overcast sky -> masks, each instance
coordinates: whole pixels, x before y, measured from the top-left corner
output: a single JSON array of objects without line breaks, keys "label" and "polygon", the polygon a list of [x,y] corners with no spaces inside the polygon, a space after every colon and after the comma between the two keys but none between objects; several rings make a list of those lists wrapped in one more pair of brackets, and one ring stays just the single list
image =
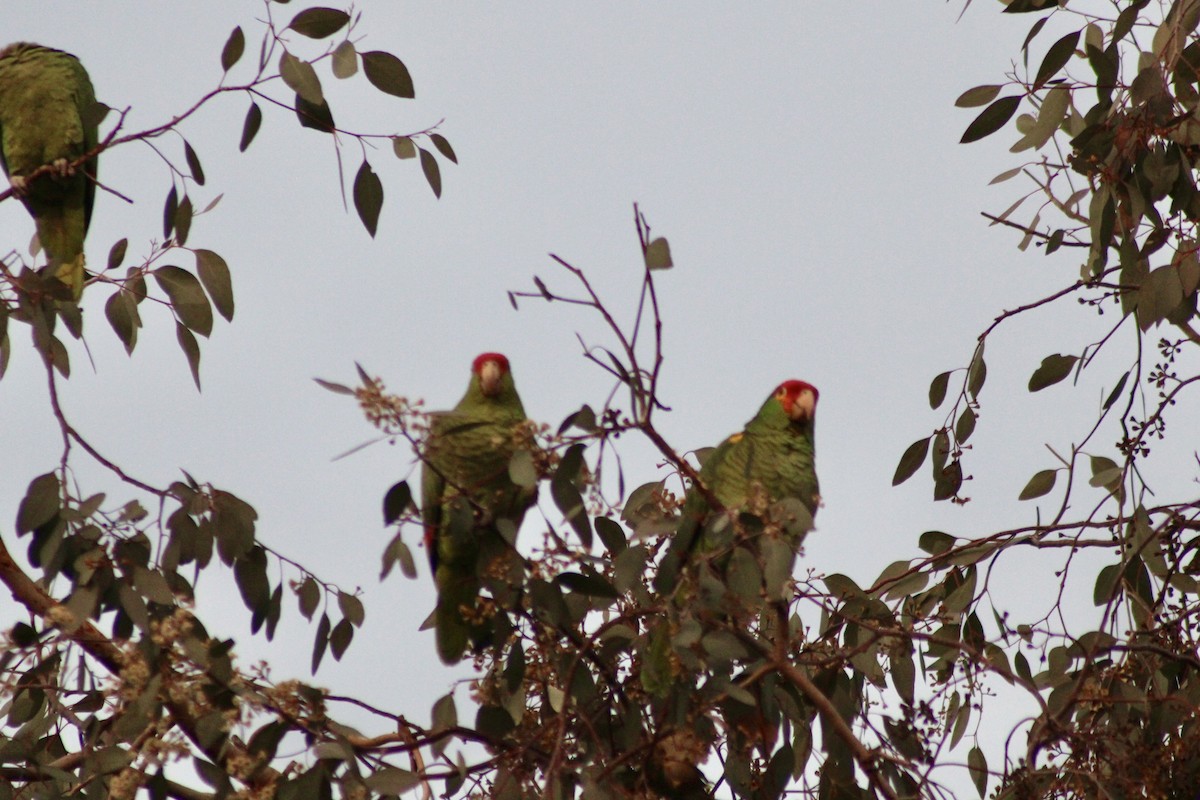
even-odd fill
[{"label": "overcast sky", "polygon": [[[898,458],[908,444],[942,423],[924,399],[934,374],[968,363],[976,336],[997,313],[1064,286],[1078,270],[1077,253],[1018,252],[1013,232],[988,226],[979,211],[999,212],[1028,187],[987,181],[1015,164],[1009,133],[966,147],[957,141],[976,112],[952,107],[965,88],[1001,80],[1033,19],[1001,16],[995,3],[931,3],[619,3],[423,4],[363,0],[359,50],[391,50],[408,64],[418,97],[408,102],[378,93],[360,76],[339,83],[320,68],[338,125],[360,132],[406,133],[441,124],[461,163],[443,163],[444,196],[436,201],[414,161],[398,162],[387,148],[367,152],[387,194],[374,241],[342,206],[332,140],[272,108],[248,153],[236,152],[248,99],[224,96],[181,127],[203,162],[209,183],[191,191],[198,207],[224,192],[217,209],[194,222],[188,244],[220,252],[233,271],[238,314],[202,344],[202,393],[196,393],[167,313],[145,306],[138,349],[130,359],[102,318],[106,288],[92,288],[83,299],[94,372],[77,342],[64,399],[72,422],[105,454],[144,480],[164,486],[185,470],[254,504],[262,540],[351,590],[361,588],[368,618],[342,666],[327,658],[316,683],[361,691],[367,698],[419,720],[457,674],[437,665],[432,634],[415,630],[434,602],[421,550],[419,579],[378,581],[382,493],[409,470],[410,452],[381,443],[336,462],[333,458],[373,435],[352,401],[317,388],[313,376],[353,383],[356,360],[398,392],[442,408],[459,400],[473,356],[488,349],[508,353],[529,415],[555,425],[584,402],[602,403],[611,382],[581,358],[576,336],[611,345],[594,319],[579,309],[527,301],[514,313],[505,292],[530,287],[533,274],[566,291],[574,287],[546,255],[552,251],[587,271],[620,319],[631,319],[640,271],[632,203],[670,243],[677,268],[658,277],[666,330],[662,430],[681,451],[713,444],[743,425],[778,381],[795,376],[819,386],[818,469],[825,501],[802,568],[846,573],[866,585],[892,560],[914,556],[919,533],[933,528],[969,536],[1033,521],[1035,506],[1014,501],[1032,472],[1055,465],[1042,442],[1068,447],[1090,424],[1069,414],[1092,412],[1118,372],[1029,396],[1024,384],[1045,354],[1078,352],[1111,319],[1074,306],[998,332],[991,343],[966,508],[932,502],[927,470],[899,489],[889,487]],[[231,79],[244,79],[258,46],[263,6],[243,3],[7,3],[4,34],[71,51],[87,66],[101,101],[129,111],[129,131],[162,124],[218,83],[220,49],[235,23],[248,34],[247,55]],[[0,385],[0,533],[11,546],[15,507],[29,479],[56,466],[60,442],[25,326],[10,325],[14,361]],[[104,154],[100,178],[136,203],[99,194],[86,249],[92,265],[102,264],[113,241],[130,238],[128,266],[159,236],[169,171],[151,148],[135,143]],[[289,599],[275,644],[244,636],[235,614],[212,617],[203,607],[229,601],[202,585],[201,618],[239,640],[242,659],[271,658],[279,676],[306,676],[312,632]],[[19,203],[0,203],[0,237],[5,249],[25,247],[34,226]],[[653,452],[625,438],[630,486],[663,476]],[[126,499],[122,486],[76,457],[84,488]],[[1047,565],[1018,591],[1032,598],[1055,585]],[[348,175],[357,170],[362,150],[348,138],[341,156]],[[156,144],[182,165],[179,139],[165,135]],[[281,25],[303,6],[271,6]],[[190,255],[168,258],[191,269]]]}]

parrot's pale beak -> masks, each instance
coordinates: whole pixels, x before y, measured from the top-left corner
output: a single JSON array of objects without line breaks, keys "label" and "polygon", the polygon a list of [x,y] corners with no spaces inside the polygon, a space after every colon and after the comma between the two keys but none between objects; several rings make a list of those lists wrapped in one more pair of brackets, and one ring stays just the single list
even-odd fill
[{"label": "parrot's pale beak", "polygon": [[813,392],[808,390],[803,390],[796,397],[789,410],[789,418],[797,422],[807,421],[813,418],[815,411],[816,398]]},{"label": "parrot's pale beak", "polygon": [[480,384],[484,395],[490,397],[495,395],[499,392],[502,373],[502,368],[500,364],[493,360],[484,361],[480,368]]}]

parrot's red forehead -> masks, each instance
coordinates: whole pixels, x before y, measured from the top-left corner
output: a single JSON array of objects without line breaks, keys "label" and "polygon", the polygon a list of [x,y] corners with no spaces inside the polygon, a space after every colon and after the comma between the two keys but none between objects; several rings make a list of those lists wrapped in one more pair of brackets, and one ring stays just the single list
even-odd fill
[{"label": "parrot's red forehead", "polygon": [[795,422],[811,421],[815,412],[819,393],[815,387],[806,382],[798,380],[789,380],[782,383],[775,389],[774,396],[786,415]]},{"label": "parrot's red forehead", "polygon": [[806,391],[810,392],[815,400],[819,398],[819,392],[816,387],[804,381],[794,379],[785,381],[776,388],[775,393],[778,396],[785,396],[793,400],[801,394]]},{"label": "parrot's red forehead", "polygon": [[472,370],[475,375],[480,374],[482,368],[485,363],[491,361],[497,363],[501,368],[502,373],[506,373],[510,371],[509,361],[503,354],[492,352],[489,352],[478,355],[473,361]]}]

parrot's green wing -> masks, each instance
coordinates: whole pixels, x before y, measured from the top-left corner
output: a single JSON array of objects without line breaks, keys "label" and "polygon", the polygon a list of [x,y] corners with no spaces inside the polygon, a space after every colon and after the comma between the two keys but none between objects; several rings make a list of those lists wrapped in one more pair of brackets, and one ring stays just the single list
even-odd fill
[{"label": "parrot's green wing", "polygon": [[467,393],[453,411],[434,414],[422,458],[422,514],[427,550],[439,595],[434,620],[439,656],[447,663],[457,663],[471,642],[490,639],[491,621],[477,612],[482,577],[499,557],[515,555],[510,540],[536,497],[536,487],[519,487],[510,477],[509,464],[527,419],[504,360],[504,371],[491,394],[485,393],[478,374],[474,373]]},{"label": "parrot's green wing", "polygon": [[[76,300],[81,295],[84,279],[84,241],[91,217],[95,194],[96,158],[86,162],[82,171],[69,166],[97,145],[99,117],[91,80],[76,56],[32,43],[18,42],[0,50],[0,164],[34,219],[42,248],[46,252],[52,273],[68,286]],[[53,173],[26,183],[26,176],[46,164],[54,166]]]},{"label": "parrot's green wing", "polygon": [[[674,584],[678,571],[696,546],[703,527],[709,515],[710,505],[703,492],[694,487],[686,493],[678,525],[666,555],[660,565],[656,583],[661,591]],[[728,458],[731,451],[743,434],[735,434],[724,441],[705,456],[698,475],[704,485],[712,491],[714,487],[714,476]]]}]

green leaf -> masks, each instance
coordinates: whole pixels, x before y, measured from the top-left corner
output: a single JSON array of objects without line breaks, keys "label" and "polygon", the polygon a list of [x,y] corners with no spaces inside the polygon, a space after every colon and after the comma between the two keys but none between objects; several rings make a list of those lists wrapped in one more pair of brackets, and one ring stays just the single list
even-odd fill
[{"label": "green leaf", "polygon": [[260,547],[252,547],[249,552],[236,560],[234,564],[235,581],[247,609],[252,612],[265,611],[270,598],[270,586],[266,571],[267,564],[265,551]]},{"label": "green leaf", "polygon": [[1114,483],[1119,484],[1122,478],[1122,470],[1112,459],[1101,456],[1090,456],[1090,464],[1092,475],[1089,484],[1095,487],[1111,487]]},{"label": "green leaf", "polygon": [[201,389],[199,373],[200,352],[198,342],[190,331],[182,323],[177,323],[177,340],[186,357],[197,389]]},{"label": "green leaf", "polygon": [[255,525],[257,513],[252,506],[229,492],[217,489],[213,494],[213,503],[215,530],[218,541],[219,553],[224,563],[230,564],[249,553],[254,547]]},{"label": "green leaf", "polygon": [[324,7],[315,7],[300,11],[287,26],[308,38],[318,39],[327,38],[350,22],[350,17],[345,11]]},{"label": "green leaf", "polygon": [[[993,185],[1004,182],[1021,173],[1025,167],[1020,166],[1001,172],[989,181],[989,185]],[[1011,209],[1015,211],[1015,206]]]},{"label": "green leaf", "polygon": [[245,38],[240,26],[236,26],[231,32],[224,45],[221,56],[221,65],[224,72],[228,72],[240,59],[243,54],[245,45]]},{"label": "green leaf", "polygon": [[394,563],[400,564],[402,574],[411,579],[415,579],[417,575],[415,564],[411,551],[403,540],[401,534],[397,533],[385,549],[382,558],[381,580],[387,577]]},{"label": "green leaf", "polygon": [[277,720],[268,723],[259,728],[250,738],[246,749],[253,754],[265,756],[268,761],[273,758],[282,739],[289,729],[289,725]]},{"label": "green leaf", "polygon": [[363,781],[368,789],[379,795],[399,796],[420,784],[420,780],[415,773],[393,766],[384,766],[367,776]]},{"label": "green leaf", "polygon": [[167,196],[164,206],[163,217],[163,235],[164,239],[170,239],[176,218],[176,213],[178,209],[178,195],[177,188],[173,185]]},{"label": "green leaf", "polygon": [[826,576],[823,580],[831,596],[843,598],[861,598],[866,596],[863,591],[850,577],[836,573]]},{"label": "green leaf", "polygon": [[333,52],[331,68],[335,77],[339,79],[346,79],[357,73],[358,69],[357,53],[352,41],[346,40],[338,45]]},{"label": "green leaf", "polygon": [[1132,29],[1143,8],[1148,4],[1148,0],[1139,0],[1132,3],[1122,10],[1118,16],[1112,30],[1111,40],[1113,44],[1120,42]]},{"label": "green leaf", "polygon": [[1037,91],[1052,77],[1058,73],[1067,63],[1073,54],[1081,32],[1077,30],[1062,37],[1050,47],[1040,66],[1032,90]]},{"label": "green leaf", "polygon": [[967,90],[960,95],[955,101],[954,105],[961,108],[977,107],[991,102],[999,93],[1002,88],[1002,85],[980,85]]},{"label": "green leaf", "polygon": [[984,358],[983,346],[981,344],[976,353],[968,370],[967,389],[973,398],[977,398],[986,380],[987,374],[987,367]]},{"label": "green leaf", "polygon": [[928,583],[929,577],[927,572],[917,571],[909,574],[888,586],[885,595],[886,600],[896,600],[911,596],[924,590]]},{"label": "green leaf", "polygon": [[1117,382],[1113,389],[1109,394],[1102,406],[1103,410],[1107,411],[1116,401],[1124,388],[1130,374],[1127,370]]},{"label": "green leaf", "polygon": [[[965,570],[965,576],[960,584],[952,590],[943,602],[944,609],[953,614],[958,614],[966,611],[975,598],[977,578],[977,571],[971,567]],[[948,589],[951,581],[947,581]]]},{"label": "green leaf", "polygon": [[318,378],[312,379],[321,386],[334,393],[352,396],[355,394],[354,390],[344,385]]},{"label": "green leaf", "polygon": [[1045,255],[1049,255],[1059,249],[1062,245],[1066,233],[1065,229],[1060,228],[1053,231],[1046,243],[1045,250]]},{"label": "green leaf", "polygon": [[927,456],[929,444],[931,437],[925,437],[912,443],[906,450],[902,456],[893,477],[892,485],[896,486],[910,478],[923,464]]},{"label": "green leaf", "polygon": [[582,497],[571,481],[561,478],[556,474],[555,478],[551,480],[551,494],[556,505],[575,531],[585,549],[591,549],[593,540],[590,522]]},{"label": "green leaf", "polygon": [[382,51],[372,51],[361,54],[363,69],[368,81],[381,91],[397,97],[411,99],[416,95],[411,77],[402,61],[390,53]]},{"label": "green leaf", "polygon": [[1016,111],[1022,98],[1018,95],[1002,98],[995,101],[976,117],[968,127],[961,138],[960,143],[970,143],[981,139],[995,132],[1005,125]]},{"label": "green leaf", "polygon": [[198,156],[187,140],[184,140],[184,147],[185,159],[187,163],[193,179],[199,185],[204,185],[205,181],[204,173]]},{"label": "green leaf", "polygon": [[244,152],[252,142],[261,126],[262,120],[262,114],[261,110],[256,103],[252,101],[244,121],[242,135],[239,144],[239,151]]},{"label": "green leaf", "polygon": [[673,264],[667,239],[663,237],[658,237],[651,241],[647,246],[644,258],[647,269],[654,270],[671,268]]},{"label": "green leaf", "polygon": [[175,231],[175,235],[176,243],[181,246],[185,244],[187,240],[193,215],[193,210],[190,198],[185,194],[179,203],[175,211],[175,216],[172,224]]},{"label": "green leaf", "polygon": [[956,460],[948,464],[935,476],[933,497],[936,502],[956,497],[963,482],[961,462]]},{"label": "green leaf", "polygon": [[175,596],[162,573],[139,566],[135,566],[133,580],[134,586],[142,596],[153,602],[165,605],[174,604]]},{"label": "green leaf", "polygon": [[973,409],[968,406],[960,416],[955,427],[955,437],[959,445],[965,444],[968,440],[974,431],[977,417]]},{"label": "green leaf", "polygon": [[35,478],[30,482],[25,495],[19,504],[16,522],[16,529],[19,536],[41,527],[55,517],[61,508],[60,485],[58,478],[54,473],[46,473]]},{"label": "green leaf", "polygon": [[400,481],[392,486],[385,494],[383,502],[383,513],[385,526],[389,526],[400,518],[408,508],[412,501],[412,493],[406,481]]},{"label": "green leaf", "polygon": [[614,587],[606,580],[600,576],[593,573],[588,575],[572,572],[564,572],[555,577],[554,582],[570,591],[589,596],[615,599],[620,596]]},{"label": "green leaf", "polygon": [[[112,270],[117,268],[123,260],[126,254],[128,243],[128,238],[123,238],[111,246],[109,253],[107,263],[106,270]],[[0,330],[1,335],[3,330]]]},{"label": "green leaf", "polygon": [[311,620],[313,614],[319,605],[320,597],[320,588],[316,581],[310,576],[306,576],[300,587],[297,591],[299,609],[302,615],[307,619]]},{"label": "green leaf", "polygon": [[355,179],[353,190],[353,196],[356,209],[364,226],[373,239],[376,234],[378,221],[384,199],[382,183],[368,162],[364,159]]},{"label": "green leaf", "polygon": [[433,705],[431,713],[431,728],[430,733],[436,733],[456,727],[458,723],[455,703],[452,694],[447,694],[438,699]]},{"label": "green leaf", "polygon": [[105,315],[110,325],[116,333],[126,349],[127,354],[131,354],[136,344],[137,336],[137,330],[140,325],[136,304],[128,293],[123,290],[119,290],[107,300],[105,307]]},{"label": "green leaf", "polygon": [[594,528],[610,556],[615,556],[627,547],[627,539],[623,528],[615,521],[607,517],[596,517],[593,521]]},{"label": "green leaf", "polygon": [[557,432],[560,436],[570,428],[575,427],[587,433],[595,433],[597,429],[596,416],[594,411],[589,405],[584,404],[580,409],[563,420],[559,427]]},{"label": "green leaf", "polygon": [[284,51],[280,59],[278,68],[280,76],[285,84],[309,103],[315,106],[322,106],[325,101],[319,78],[311,64],[296,57],[289,52]]},{"label": "green leaf", "polygon": [[[1006,6],[1002,13],[1028,13],[1040,11],[1057,4],[1057,0],[1003,0]],[[1044,23],[1046,18],[1042,18],[1038,23]]]},{"label": "green leaf", "polygon": [[986,757],[978,746],[975,746],[969,751],[967,761],[972,780],[981,798],[986,798],[987,794],[986,792],[989,774],[988,776]]},{"label": "green leaf", "polygon": [[318,623],[318,626],[314,636],[314,645],[311,662],[311,670],[314,675],[318,668],[326,650],[329,642],[329,634],[331,625],[327,615],[323,613]]},{"label": "green leaf", "polygon": [[413,772],[393,766],[383,766],[362,780],[371,792],[382,795],[389,795],[400,796],[421,783],[420,778]]},{"label": "green leaf", "polygon": [[533,455],[529,449],[522,448],[514,451],[509,461],[508,468],[509,476],[516,485],[527,488],[535,487],[538,482],[538,475]]},{"label": "green leaf", "polygon": [[328,103],[323,100],[319,103],[312,103],[298,94],[295,97],[295,109],[300,126],[331,134],[335,132],[336,126]]},{"label": "green leaf", "polygon": [[1027,658],[1018,650],[1013,659],[1013,668],[1018,677],[1028,683],[1032,683],[1033,679]]},{"label": "green leaf", "polygon": [[1098,574],[1094,588],[1093,599],[1094,605],[1098,607],[1105,606],[1113,597],[1122,574],[1122,567],[1119,563],[1104,566]]},{"label": "green leaf", "polygon": [[398,158],[403,160],[417,157],[417,147],[410,138],[399,136],[392,139],[394,153]]},{"label": "green leaf", "polygon": [[442,189],[440,171],[439,167],[434,156],[426,150],[422,148],[417,148],[419,153],[421,166],[427,180],[436,197],[440,198]]},{"label": "green leaf", "polygon": [[1032,499],[1046,495],[1052,490],[1055,484],[1058,470],[1054,469],[1047,469],[1038,472],[1031,478],[1021,492],[1018,499],[1022,501]]},{"label": "green leaf", "polygon": [[748,654],[746,646],[738,637],[729,631],[721,630],[715,630],[703,636],[700,645],[707,654],[711,660],[715,661],[719,669],[726,664],[745,658]]},{"label": "green leaf", "polygon": [[754,555],[744,547],[736,547],[728,560],[725,570],[725,581],[727,588],[742,600],[748,606],[756,601],[762,589],[763,583],[762,572]]},{"label": "green leaf", "polygon": [[352,640],[354,631],[353,625],[346,619],[342,619],[334,627],[330,636],[330,648],[335,660],[340,661],[345,652],[348,648]]},{"label": "green leaf", "polygon": [[944,430],[936,432],[932,440],[932,475],[936,479],[945,466],[950,453],[949,434]]},{"label": "green leaf", "polygon": [[919,537],[919,548],[923,551],[932,555],[938,555],[947,551],[953,547],[956,540],[955,537],[940,531],[926,531]]},{"label": "green leaf", "polygon": [[1028,391],[1036,392],[1060,382],[1068,376],[1079,359],[1073,355],[1066,356],[1059,354],[1054,354],[1044,358],[1041,364],[1032,375],[1028,384]]},{"label": "green leaf", "polygon": [[431,133],[429,137],[433,144],[444,157],[457,164],[458,160],[454,151],[447,139],[439,133]]},{"label": "green leaf", "polygon": [[1146,277],[1137,293],[1136,317],[1141,330],[1145,331],[1159,323],[1178,307],[1185,298],[1179,271],[1170,264],[1153,270]]},{"label": "green leaf", "polygon": [[904,702],[910,705],[913,703],[915,686],[915,665],[912,656],[898,652],[893,652],[890,657],[891,677],[894,688]]},{"label": "green leaf", "polygon": [[[1048,92],[1039,109],[1036,121],[1030,126],[1023,128],[1024,136],[1010,148],[1010,152],[1019,152],[1028,148],[1040,149],[1050,140],[1061,125],[1068,112],[1070,100],[1070,92],[1068,87],[1059,85]],[[1058,234],[1049,240],[1046,247],[1046,254],[1052,252],[1060,246],[1064,234]]]},{"label": "green leaf", "polygon": [[195,249],[197,273],[200,281],[218,311],[227,321],[231,321],[234,314],[234,301],[232,285],[229,269],[225,261],[219,254],[207,249]]},{"label": "green leaf", "polygon": [[932,380],[928,391],[930,407],[935,410],[944,402],[947,393],[949,377],[951,373],[947,371],[939,374]]},{"label": "green leaf", "polygon": [[761,540],[760,553],[762,564],[762,589],[767,599],[787,601],[791,599],[791,585],[792,569],[795,559],[795,550],[793,544],[783,537],[766,537]]},{"label": "green leaf", "polygon": [[178,267],[167,265],[155,269],[152,273],[159,285],[167,295],[179,320],[191,330],[206,337],[211,333],[213,321],[211,306],[199,280],[192,274]]}]

